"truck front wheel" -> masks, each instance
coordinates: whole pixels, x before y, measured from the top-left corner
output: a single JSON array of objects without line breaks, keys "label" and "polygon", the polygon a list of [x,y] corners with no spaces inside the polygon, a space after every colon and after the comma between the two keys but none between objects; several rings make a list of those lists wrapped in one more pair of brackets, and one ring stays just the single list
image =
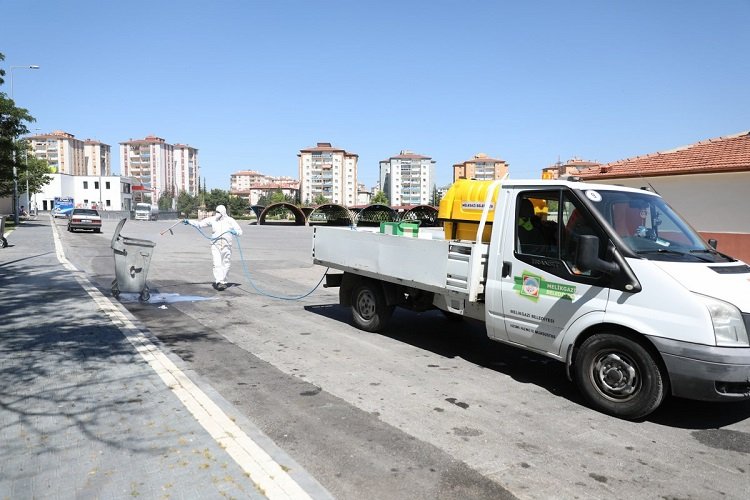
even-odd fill
[{"label": "truck front wheel", "polygon": [[624,419],[640,419],[651,413],[661,404],[666,395],[665,380],[653,355],[641,344],[623,336],[612,334],[597,334],[585,340],[576,353],[574,370],[577,384],[585,397],[594,408],[608,414]]},{"label": "truck front wheel", "polygon": [[388,306],[380,283],[373,281],[365,280],[353,287],[351,305],[354,325],[361,329],[370,332],[377,332],[381,330],[385,327],[393,312],[395,306]]}]

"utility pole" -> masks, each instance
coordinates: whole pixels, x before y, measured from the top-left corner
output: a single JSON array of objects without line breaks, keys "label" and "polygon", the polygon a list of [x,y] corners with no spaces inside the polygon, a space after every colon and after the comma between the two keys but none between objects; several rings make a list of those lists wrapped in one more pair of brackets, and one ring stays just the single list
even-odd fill
[{"label": "utility pole", "polygon": [[[14,222],[16,226],[19,224],[18,195],[17,169],[16,164],[16,159],[15,146],[13,152],[13,202]],[[10,97],[14,102],[13,69],[38,69],[41,67],[37,65],[27,65],[25,66],[11,66],[9,70],[10,74]],[[29,197],[28,192],[28,172],[27,175],[27,198]]]}]

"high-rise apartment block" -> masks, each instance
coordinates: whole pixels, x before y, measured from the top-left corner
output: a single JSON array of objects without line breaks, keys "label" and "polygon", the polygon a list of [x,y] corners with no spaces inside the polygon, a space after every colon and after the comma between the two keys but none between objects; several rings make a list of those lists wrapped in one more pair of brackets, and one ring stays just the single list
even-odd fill
[{"label": "high-rise apartment block", "polygon": [[509,165],[504,160],[492,158],[483,153],[477,153],[473,158],[462,163],[453,165],[453,181],[460,179],[492,180],[501,179],[507,174]]},{"label": "high-rise apartment block", "polygon": [[330,202],[347,206],[352,206],[356,204],[357,196],[357,169],[358,155],[332,146],[331,143],[324,143],[320,142],[314,147],[302,149],[298,155],[300,187],[300,195],[302,203],[312,203],[321,196]]},{"label": "high-rise apartment block", "polygon": [[86,175],[94,175],[111,176],[111,147],[96,140],[88,139],[84,143],[84,156]]},{"label": "high-rise apartment block", "polygon": [[[109,153],[110,146],[89,140],[85,142],[77,138],[72,134],[59,130],[48,134],[33,135],[25,138],[30,144],[33,155],[37,158],[47,161],[53,172],[72,175],[99,175],[103,171],[105,176],[110,174]],[[97,148],[92,147],[94,142],[98,144]],[[89,142],[93,143],[91,147],[86,147]]]},{"label": "high-rise apartment block", "polygon": [[392,206],[409,205],[427,205],[431,203],[435,174],[435,161],[430,157],[416,154],[412,151],[402,150],[400,154],[379,162],[380,178],[380,184],[389,201]]},{"label": "high-rise apartment block", "polygon": [[[154,136],[148,136],[143,139],[137,140],[132,140],[120,143],[120,163],[122,175],[134,178],[139,182],[144,192],[150,194],[150,200],[152,204],[156,204],[159,198],[165,193],[171,193],[175,196],[184,191],[192,195],[197,195],[199,184],[199,169],[197,153],[198,149],[183,145],[175,145],[169,144],[162,138]],[[140,186],[133,185],[134,192]]]},{"label": "high-rise apartment block", "polygon": [[174,144],[174,171],[173,178],[168,180],[174,187],[175,196],[183,191],[194,196],[198,194],[200,186],[199,187],[198,149],[182,144]]}]

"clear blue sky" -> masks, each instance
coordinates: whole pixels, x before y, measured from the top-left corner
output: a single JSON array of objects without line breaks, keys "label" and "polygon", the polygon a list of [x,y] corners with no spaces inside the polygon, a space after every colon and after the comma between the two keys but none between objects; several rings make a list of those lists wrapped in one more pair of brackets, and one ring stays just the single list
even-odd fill
[{"label": "clear blue sky", "polygon": [[[359,155],[359,181],[371,187],[378,177],[378,162],[407,149],[436,159],[438,186],[451,182],[451,166],[480,152],[509,161],[511,178],[539,177],[542,167],[573,157],[606,162],[671,148],[750,129],[750,0],[674,0],[498,1],[214,0],[43,1],[0,0],[0,50],[6,57],[3,67],[38,64],[40,71],[14,69],[14,97],[37,118],[30,131],[66,130],[81,139],[92,138],[112,145],[114,171],[119,173],[119,142],[156,135],[171,143],[186,143],[199,149],[200,163],[209,188],[229,189],[229,174],[244,169],[297,177],[297,152],[324,141]],[[9,74],[1,90],[9,93]]]}]

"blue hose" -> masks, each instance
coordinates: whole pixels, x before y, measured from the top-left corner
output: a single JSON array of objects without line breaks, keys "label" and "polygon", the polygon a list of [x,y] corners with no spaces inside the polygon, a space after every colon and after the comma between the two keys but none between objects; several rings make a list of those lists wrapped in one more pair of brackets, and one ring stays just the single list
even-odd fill
[{"label": "blue hose", "polygon": [[[300,300],[312,294],[321,284],[330,268],[326,268],[325,272],[317,284],[308,292],[302,295],[296,296],[285,296],[275,295],[264,291],[257,287],[253,281],[246,266],[240,242],[237,236],[233,235],[235,238],[242,262],[243,271],[250,284],[255,291],[260,294],[268,297],[283,300],[287,300],[291,301]],[[194,226],[191,224],[202,236],[213,243],[217,240],[223,237],[227,233],[231,234],[231,230],[225,232],[213,238],[204,234],[200,227]]]}]

